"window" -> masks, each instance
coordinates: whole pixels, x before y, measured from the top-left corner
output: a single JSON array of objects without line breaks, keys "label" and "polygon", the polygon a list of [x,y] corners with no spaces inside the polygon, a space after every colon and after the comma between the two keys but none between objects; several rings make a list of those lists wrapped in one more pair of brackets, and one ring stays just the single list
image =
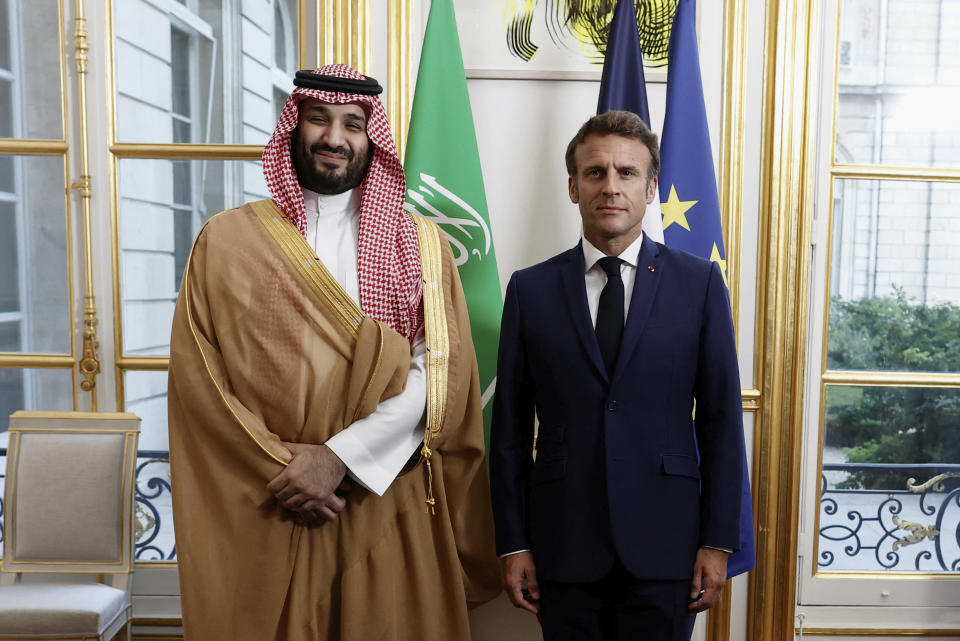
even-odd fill
[{"label": "window", "polygon": [[[960,311],[960,187],[951,170],[960,166],[960,126],[948,108],[960,95],[960,63],[953,51],[960,35],[960,6],[932,1],[884,0],[839,0],[839,35],[823,68],[837,68],[835,102],[824,118],[835,118],[835,135],[826,173],[828,216],[819,216],[816,245],[830,251],[816,251],[810,370],[815,376],[808,389],[808,455],[805,508],[800,597],[801,605],[946,606],[960,576]],[[936,574],[945,581],[886,583],[891,576],[922,579]]]},{"label": "window", "polygon": [[278,120],[287,98],[293,87],[292,80],[298,66],[298,59],[295,44],[297,40],[295,31],[296,21],[290,18],[296,14],[292,0],[274,0],[274,26],[273,37],[275,50],[273,66],[271,72],[273,79],[272,97],[274,121]]}]

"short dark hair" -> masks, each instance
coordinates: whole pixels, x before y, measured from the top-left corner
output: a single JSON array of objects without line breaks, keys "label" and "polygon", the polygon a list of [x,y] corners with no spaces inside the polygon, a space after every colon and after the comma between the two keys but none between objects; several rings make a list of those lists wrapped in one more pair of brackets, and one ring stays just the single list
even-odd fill
[{"label": "short dark hair", "polygon": [[653,132],[639,116],[632,112],[613,110],[594,116],[584,123],[568,145],[565,156],[566,167],[569,176],[575,179],[577,170],[575,158],[575,150],[589,135],[596,135],[600,136],[613,135],[639,140],[646,146],[650,153],[651,159],[647,177],[648,181],[656,177],[660,169],[660,155],[657,135]]}]

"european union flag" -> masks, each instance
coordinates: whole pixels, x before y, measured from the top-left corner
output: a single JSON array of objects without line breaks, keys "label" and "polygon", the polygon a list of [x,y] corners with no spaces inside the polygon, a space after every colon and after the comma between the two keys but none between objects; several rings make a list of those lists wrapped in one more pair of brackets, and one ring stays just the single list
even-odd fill
[{"label": "european union flag", "polygon": [[[621,110],[630,111],[639,115],[649,127],[650,121],[643,66],[643,58],[637,26],[635,0],[620,0],[616,6],[608,37],[600,88],[597,113],[601,114],[611,110]],[[655,197],[654,201],[648,205],[642,223],[643,232],[657,242],[663,242],[663,231],[660,222],[659,197]]]},{"label": "european union flag", "polygon": [[[723,244],[720,210],[699,66],[695,24],[695,0],[680,0],[673,24],[669,49],[666,107],[661,146],[661,168],[659,185],[665,244],[717,262],[727,283],[725,254]],[[744,471],[742,493],[740,534],[740,550],[729,557],[727,570],[728,578],[747,571],[756,566],[751,494],[744,449]]]}]

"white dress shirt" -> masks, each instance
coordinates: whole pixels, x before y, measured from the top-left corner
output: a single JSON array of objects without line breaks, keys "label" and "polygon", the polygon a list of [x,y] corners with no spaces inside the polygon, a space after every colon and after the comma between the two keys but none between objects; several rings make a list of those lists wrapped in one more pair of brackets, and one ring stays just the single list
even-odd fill
[{"label": "white dress shirt", "polygon": [[[607,282],[607,275],[597,262],[606,255],[594,246],[584,237],[582,241],[582,247],[584,258],[586,293],[592,324],[596,327],[597,310],[601,293]],[[624,323],[626,321],[630,306],[635,281],[640,249],[645,235],[641,232],[640,236],[623,251],[618,256],[622,261],[620,268],[624,289]]]},{"label": "white dress shirt", "polygon": [[[372,414],[355,422],[328,440],[325,444],[345,463],[351,477],[367,489],[379,495],[384,493],[422,441],[426,400],[426,348],[423,327],[415,336],[412,346],[412,358],[404,391],[380,403]],[[307,240],[327,269],[353,299],[360,304],[357,254],[360,210],[360,190],[356,189],[336,195],[321,195],[303,188],[306,210]]]}]

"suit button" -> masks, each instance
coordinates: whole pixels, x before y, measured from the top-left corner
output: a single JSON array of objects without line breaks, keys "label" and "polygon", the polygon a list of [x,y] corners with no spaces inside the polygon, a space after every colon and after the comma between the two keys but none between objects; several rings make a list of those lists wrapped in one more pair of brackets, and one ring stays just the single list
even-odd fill
[{"label": "suit button", "polygon": [[616,411],[617,407],[617,402],[615,401],[610,401],[607,403],[607,407],[608,411],[612,412]]}]

